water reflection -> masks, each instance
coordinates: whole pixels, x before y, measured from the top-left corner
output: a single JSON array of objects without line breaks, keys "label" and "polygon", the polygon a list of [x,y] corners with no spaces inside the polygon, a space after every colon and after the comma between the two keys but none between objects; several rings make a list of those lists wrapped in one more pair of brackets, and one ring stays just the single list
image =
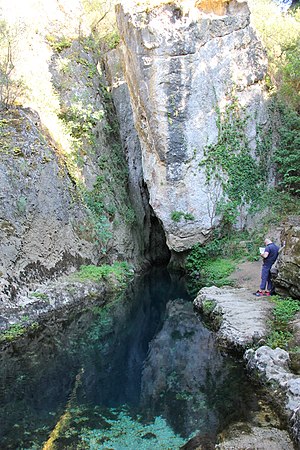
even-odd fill
[{"label": "water reflection", "polygon": [[157,415],[161,414],[169,420],[175,432],[188,436],[197,429],[200,433],[209,434],[213,437],[227,423],[242,416],[246,417],[252,395],[249,396],[249,386],[242,369],[235,361],[223,357],[216,346],[213,334],[203,326],[193,312],[190,304],[181,300],[169,301],[166,310],[166,316],[163,327],[150,344],[149,352],[142,375],[142,404],[149,409],[149,415]]},{"label": "water reflection", "polygon": [[[24,448],[42,448],[51,436],[54,440],[51,448],[85,449],[90,448],[129,448],[133,445],[148,449],[178,448],[190,435],[198,431],[214,436],[231,419],[245,415],[250,408],[249,401],[253,400],[243,373],[232,360],[223,357],[216,348],[213,334],[202,325],[192,311],[192,306],[184,287],[184,280],[161,270],[152,272],[138,279],[123,296],[102,306],[101,301],[86,305],[81,310],[70,309],[67,319],[56,314],[47,324],[42,331],[7,348],[1,354],[0,377],[1,426],[0,433],[0,447],[9,449]],[[117,444],[116,438],[122,434],[123,442]],[[54,436],[55,428],[59,428],[59,434]]]}]

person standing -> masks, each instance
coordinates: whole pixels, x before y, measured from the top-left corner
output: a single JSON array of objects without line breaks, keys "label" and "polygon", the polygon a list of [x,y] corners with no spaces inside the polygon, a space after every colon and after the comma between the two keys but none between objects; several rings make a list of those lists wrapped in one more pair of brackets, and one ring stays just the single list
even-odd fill
[{"label": "person standing", "polygon": [[279,247],[273,243],[270,239],[266,238],[264,242],[265,246],[264,252],[260,254],[260,255],[263,260],[261,275],[261,281],[259,289],[254,295],[259,296],[268,296],[272,294],[273,288],[271,276],[271,272],[270,271],[272,266],[277,259],[279,251]]}]

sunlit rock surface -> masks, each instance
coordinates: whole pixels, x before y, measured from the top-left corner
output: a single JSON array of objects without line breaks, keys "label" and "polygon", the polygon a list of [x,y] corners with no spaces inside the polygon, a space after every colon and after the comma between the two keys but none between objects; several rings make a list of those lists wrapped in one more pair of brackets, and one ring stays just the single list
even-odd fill
[{"label": "sunlit rock surface", "polygon": [[217,331],[217,339],[226,346],[239,350],[243,350],[248,346],[258,342],[266,337],[267,333],[267,319],[273,307],[273,305],[265,299],[254,297],[249,290],[242,288],[236,288],[228,287],[218,288],[213,286],[202,288],[194,301],[195,307],[206,315],[210,316],[216,323]]},{"label": "sunlit rock surface", "polygon": [[[205,170],[199,168],[205,146],[216,143],[218,135],[216,108],[225,108],[233,89],[241,105],[249,114],[247,134],[251,148],[255,149],[258,126],[266,122],[263,94],[261,84],[266,71],[266,63],[264,51],[249,23],[250,16],[247,3],[239,1],[217,2],[199,1],[196,7],[186,10],[172,4],[166,4],[150,10],[142,6],[119,4],[117,8],[117,19],[122,42],[123,63],[133,109],[135,126],[141,142],[143,172],[150,196],[150,204],[164,227],[169,248],[179,252],[190,248],[195,242],[205,242],[212,227],[217,221],[212,209],[221,196],[217,189],[210,189],[206,186]],[[178,222],[171,219],[175,210],[183,214]]]}]

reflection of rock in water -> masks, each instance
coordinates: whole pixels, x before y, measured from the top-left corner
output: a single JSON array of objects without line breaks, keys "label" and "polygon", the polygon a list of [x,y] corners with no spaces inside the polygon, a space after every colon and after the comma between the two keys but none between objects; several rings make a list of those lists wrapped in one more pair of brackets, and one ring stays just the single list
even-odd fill
[{"label": "reflection of rock in water", "polygon": [[[174,300],[167,304],[166,318],[162,329],[151,342],[148,356],[143,370],[141,388],[141,401],[150,408],[149,413],[161,415],[167,418],[174,430],[180,432],[184,431],[186,437],[197,429],[202,433],[215,435],[219,428],[219,423],[232,419],[237,410],[240,415],[245,395],[241,394],[240,390],[232,375],[233,367],[225,363],[223,357],[216,348],[213,334],[203,326],[193,312],[191,304],[180,300]],[[239,383],[243,385],[240,378]]]}]

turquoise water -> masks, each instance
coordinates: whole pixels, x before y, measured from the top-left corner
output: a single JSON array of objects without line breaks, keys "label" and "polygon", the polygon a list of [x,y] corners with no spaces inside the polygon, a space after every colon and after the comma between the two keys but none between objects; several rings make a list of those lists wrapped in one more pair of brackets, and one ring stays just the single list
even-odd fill
[{"label": "turquoise water", "polygon": [[215,344],[214,334],[205,328],[193,311],[192,303],[185,289],[184,280],[164,270],[156,270],[137,279],[124,296],[103,307],[95,301],[81,309],[68,310],[67,318],[56,314],[39,333],[8,347],[1,355],[0,378],[0,449],[80,449],[149,450],[178,449],[196,434],[213,443],[217,433],[234,420],[246,419],[252,409],[257,408],[257,401],[240,365],[234,360],[221,354]]}]

